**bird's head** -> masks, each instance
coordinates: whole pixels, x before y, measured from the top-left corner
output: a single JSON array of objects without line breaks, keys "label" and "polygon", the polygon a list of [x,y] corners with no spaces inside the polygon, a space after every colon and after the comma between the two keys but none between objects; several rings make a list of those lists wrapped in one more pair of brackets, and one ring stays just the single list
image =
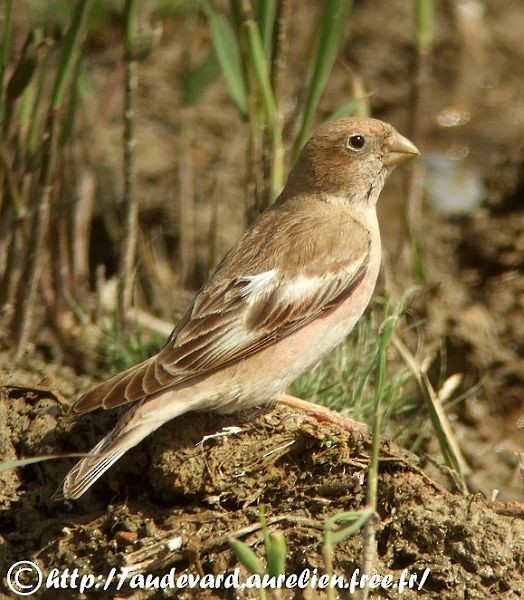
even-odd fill
[{"label": "bird's head", "polygon": [[388,175],[396,165],[419,154],[418,150],[412,142],[398,133],[391,125],[372,118],[349,117],[338,121],[324,124],[315,132],[305,146],[289,178],[287,187],[294,191],[309,191],[327,196],[343,198],[353,202],[375,203]]}]

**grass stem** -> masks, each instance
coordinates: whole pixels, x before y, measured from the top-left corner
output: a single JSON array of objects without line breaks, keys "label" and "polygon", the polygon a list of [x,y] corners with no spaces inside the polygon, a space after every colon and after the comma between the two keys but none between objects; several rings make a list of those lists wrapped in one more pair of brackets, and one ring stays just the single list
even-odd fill
[{"label": "grass stem", "polygon": [[125,213],[125,226],[119,272],[118,309],[118,318],[123,324],[132,302],[134,271],[138,233],[139,206],[135,190],[135,147],[136,143],[135,134],[135,98],[138,79],[138,65],[133,55],[133,44],[135,36],[137,4],[136,0],[126,0],[124,12],[125,17],[125,56],[124,101],[123,121],[124,127],[124,154],[123,158],[124,166],[124,183],[123,202]]},{"label": "grass stem", "polygon": [[55,171],[57,159],[57,151],[60,128],[60,115],[66,89],[70,82],[76,57],[82,41],[88,9],[92,0],[77,0],[70,25],[65,36],[64,45],[61,52],[57,76],[53,88],[51,103],[46,124],[46,142],[43,149],[39,185],[38,207],[33,221],[26,273],[20,282],[18,297],[22,299],[11,326],[16,339],[15,361],[19,361],[25,351],[31,332],[40,278],[47,254],[45,250],[45,241],[49,228]]}]

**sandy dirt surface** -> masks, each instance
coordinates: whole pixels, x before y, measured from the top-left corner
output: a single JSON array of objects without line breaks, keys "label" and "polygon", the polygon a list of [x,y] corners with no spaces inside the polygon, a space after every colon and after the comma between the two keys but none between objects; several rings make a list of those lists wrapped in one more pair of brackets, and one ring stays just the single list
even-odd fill
[{"label": "sandy dirt surface", "polygon": [[[61,481],[70,460],[58,460],[3,474],[0,496],[0,563],[4,565],[26,558],[37,559],[45,573],[54,568],[76,568],[103,575],[113,567],[138,567],[144,571],[165,574],[174,566],[178,572],[216,573],[233,570],[238,564],[228,545],[228,537],[235,536],[252,546],[257,553],[263,555],[257,505],[263,502],[270,527],[283,532],[289,547],[286,570],[297,574],[307,568],[322,570],[323,521],[334,513],[364,504],[370,438],[366,430],[351,431],[320,422],[299,410],[278,407],[257,416],[218,417],[210,415],[187,415],[170,424],[128,454],[114,470],[81,499],[73,503],[50,499]],[[379,511],[377,572],[400,577],[404,568],[420,576],[426,567],[432,569],[422,591],[405,592],[402,597],[459,598],[517,598],[524,594],[522,572],[524,561],[524,524],[522,506],[516,503],[488,502],[480,495],[466,496],[448,491],[421,471],[418,458],[387,440],[383,442],[379,486]],[[80,451],[93,442],[107,422],[79,426],[63,415],[63,405],[52,391],[3,389],[0,397],[2,454],[6,457]],[[362,542],[358,535],[336,547],[333,571],[346,576],[358,568]],[[214,595],[185,591],[178,598],[251,598],[250,593],[221,592]],[[283,593],[282,598],[318,598],[318,590]],[[138,594],[126,588],[121,591],[136,597],[158,597],[154,591]],[[41,597],[72,597],[52,590]],[[384,592],[382,597],[395,598],[396,594]]]}]

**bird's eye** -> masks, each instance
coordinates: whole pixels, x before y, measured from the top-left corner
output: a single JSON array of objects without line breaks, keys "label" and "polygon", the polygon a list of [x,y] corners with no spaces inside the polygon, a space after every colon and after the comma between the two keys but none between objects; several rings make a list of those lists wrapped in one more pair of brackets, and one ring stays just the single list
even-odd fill
[{"label": "bird's eye", "polygon": [[366,143],[366,138],[362,135],[358,134],[356,135],[352,135],[347,138],[346,143],[347,148],[355,151],[359,151],[363,149]]}]

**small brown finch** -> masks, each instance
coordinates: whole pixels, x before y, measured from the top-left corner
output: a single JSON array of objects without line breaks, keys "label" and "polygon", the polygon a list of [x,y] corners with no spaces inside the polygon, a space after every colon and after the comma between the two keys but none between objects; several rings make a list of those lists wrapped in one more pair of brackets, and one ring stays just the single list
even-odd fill
[{"label": "small brown finch", "polygon": [[128,403],[135,403],[111,431],[68,474],[63,485],[65,498],[78,498],[128,450],[166,422],[188,411],[212,411],[228,413],[267,403],[276,398],[301,374],[342,341],[349,334],[369,303],[379,271],[381,256],[380,236],[376,213],[376,203],[388,175],[398,163],[419,153],[416,147],[388,124],[374,119],[354,117],[323,125],[309,140],[278,199],[244,234],[228,253],[203,287],[158,354],[103,383],[79,399],[71,409],[74,415],[100,408],[109,409]]}]

